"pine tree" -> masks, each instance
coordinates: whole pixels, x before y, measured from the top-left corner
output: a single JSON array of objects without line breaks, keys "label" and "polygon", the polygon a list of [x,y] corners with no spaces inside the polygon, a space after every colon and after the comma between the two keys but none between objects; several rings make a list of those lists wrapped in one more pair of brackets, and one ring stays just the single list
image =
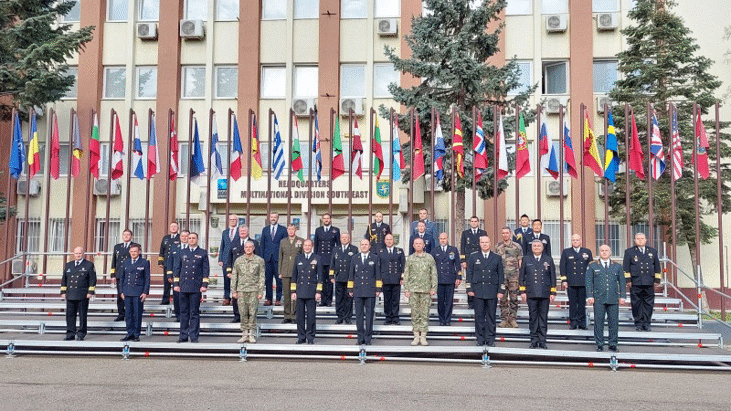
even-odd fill
[{"label": "pine tree", "polygon": [[84,44],[91,40],[94,27],[85,27],[73,32],[71,24],[61,23],[59,17],[67,14],[74,7],[75,1],[41,0],[2,0],[0,4],[0,95],[12,95],[12,102],[0,102],[0,119],[8,120],[13,106],[22,110],[32,106],[41,107],[47,103],[57,101],[74,85],[74,77],[67,74],[68,66],[65,62],[83,48]]},{"label": "pine tree", "polygon": [[[472,122],[472,107],[478,107],[482,114],[484,131],[488,142],[487,147],[489,166],[478,183],[478,192],[483,199],[492,197],[495,166],[491,139],[493,132],[493,105],[498,104],[506,117],[504,123],[506,134],[510,136],[515,126],[513,116],[516,103],[524,109],[527,121],[534,119],[535,111],[526,111],[528,98],[536,86],[530,87],[517,95],[506,96],[510,91],[520,87],[518,66],[514,59],[499,67],[487,61],[499,51],[498,42],[503,25],[497,23],[500,11],[506,6],[506,0],[485,0],[479,3],[469,0],[425,0],[424,5],[428,11],[412,19],[412,31],[404,37],[412,53],[412,57],[404,59],[399,57],[392,48],[386,47],[386,54],[399,72],[410,74],[421,79],[421,84],[412,88],[403,88],[392,84],[388,87],[396,102],[408,107],[415,107],[418,112],[426,161],[426,172],[430,172],[432,166],[431,139],[431,107],[435,108],[440,114],[447,151],[444,161],[444,179],[442,185],[446,191],[457,190],[456,216],[457,232],[461,231],[464,220],[465,207],[464,190],[472,185],[472,153],[474,129]],[[465,153],[465,175],[463,179],[457,179],[457,187],[452,187],[451,112],[452,104],[457,108],[463,128],[463,142]],[[400,129],[410,131],[408,114],[399,118]],[[508,184],[504,179],[498,182],[499,193],[504,191]],[[406,183],[411,177],[407,170],[403,178]],[[489,24],[495,25],[496,29],[488,29]],[[407,164],[412,160],[406,155]],[[408,153],[408,145],[403,151]],[[382,106],[381,113],[386,113]]]},{"label": "pine tree", "polygon": [[[618,54],[619,70],[623,75],[609,97],[620,104],[614,107],[615,128],[624,129],[624,102],[634,109],[643,149],[647,154],[647,102],[653,104],[657,114],[666,155],[666,169],[660,179],[653,182],[654,193],[655,225],[665,227],[664,238],[679,245],[687,245],[695,258],[695,200],[693,175],[692,151],[695,147],[692,114],[693,102],[697,102],[703,113],[707,128],[713,123],[709,110],[718,100],[713,96],[722,83],[708,71],[713,63],[710,59],[697,54],[699,47],[681,18],[671,12],[675,0],[637,0],[636,7],[628,13],[634,24],[622,30],[628,45],[626,50]],[[700,212],[703,216],[716,213],[717,198],[715,160],[718,154],[715,148],[715,133],[709,133],[710,148],[708,152],[712,175],[706,180],[699,179]],[[684,168],[682,177],[675,182],[675,193],[671,192],[672,159],[669,153],[671,131],[668,107],[671,101],[677,108],[678,126],[684,152]],[[649,208],[648,182],[631,176],[630,185],[631,223],[647,222]],[[618,174],[615,190],[609,195],[610,215],[624,221],[626,211],[625,192],[627,172]],[[707,244],[717,236],[717,229],[705,223],[701,220],[701,242]],[[721,158],[731,156],[731,135],[721,134]],[[671,195],[676,195],[676,233],[671,233]],[[728,210],[731,205],[731,196],[728,189],[724,184],[722,197],[723,209]],[[727,182],[731,177],[731,167],[722,164],[722,179]],[[650,178],[648,157],[645,153],[646,178]],[[622,147],[620,157],[626,159],[626,148]]]}]

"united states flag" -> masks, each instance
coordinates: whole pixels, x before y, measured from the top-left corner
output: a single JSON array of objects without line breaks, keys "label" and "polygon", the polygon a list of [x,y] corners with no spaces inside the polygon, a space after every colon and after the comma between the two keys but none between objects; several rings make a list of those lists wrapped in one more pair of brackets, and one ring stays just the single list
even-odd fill
[{"label": "united states flag", "polygon": [[672,119],[672,136],[671,140],[672,144],[672,148],[673,180],[675,181],[679,179],[682,175],[683,163],[683,158],[681,142],[678,129],[677,110],[674,109]]},{"label": "united states flag", "polygon": [[655,110],[653,108],[652,117],[651,140],[651,157],[650,161],[652,178],[656,180],[660,178],[666,167],[663,144]]}]

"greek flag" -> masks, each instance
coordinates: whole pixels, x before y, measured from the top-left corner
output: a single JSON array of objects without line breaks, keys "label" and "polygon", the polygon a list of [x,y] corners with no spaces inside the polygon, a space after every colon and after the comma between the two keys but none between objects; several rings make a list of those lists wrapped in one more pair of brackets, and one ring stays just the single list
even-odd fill
[{"label": "greek flag", "polygon": [[272,149],[273,158],[272,165],[273,163],[272,169],[275,179],[279,180],[284,169],[286,165],[284,151],[284,145],[281,136],[276,114],[274,114],[274,131],[275,135],[274,142]]}]

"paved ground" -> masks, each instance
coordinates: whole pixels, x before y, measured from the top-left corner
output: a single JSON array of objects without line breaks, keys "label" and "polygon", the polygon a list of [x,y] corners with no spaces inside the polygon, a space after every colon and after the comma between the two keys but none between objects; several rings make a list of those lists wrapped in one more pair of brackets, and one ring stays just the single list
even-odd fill
[{"label": "paved ground", "polygon": [[399,409],[490,409],[553,410],[622,409],[645,410],[728,410],[731,403],[731,393],[728,389],[729,375],[724,373],[665,372],[629,370],[614,372],[603,369],[576,369],[513,367],[503,366],[486,369],[471,365],[397,364],[379,363],[362,366],[355,363],[260,360],[243,363],[233,360],[173,360],[139,358],[127,361],[117,359],[78,357],[21,357],[12,359],[0,358],[2,401],[0,409],[14,410],[63,409],[187,409]]}]

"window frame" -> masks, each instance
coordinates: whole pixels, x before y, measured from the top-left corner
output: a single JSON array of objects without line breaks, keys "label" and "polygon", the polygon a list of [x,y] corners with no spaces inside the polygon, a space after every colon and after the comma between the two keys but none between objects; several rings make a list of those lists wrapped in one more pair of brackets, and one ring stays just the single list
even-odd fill
[{"label": "window frame", "polygon": [[215,14],[215,20],[218,21],[239,21],[240,17],[240,11],[239,13],[240,7],[240,0],[234,0],[239,7],[239,8],[237,8],[236,16],[234,17],[226,18],[222,18],[221,15],[220,10],[221,10],[220,6],[222,2],[222,0],[216,0],[215,9],[216,7]]},{"label": "window frame", "polygon": [[[569,13],[568,4],[568,0],[541,0],[541,13],[542,15],[563,14],[567,14]],[[544,3],[548,1],[561,2],[566,6],[561,10],[563,11],[547,11],[543,10],[545,9]]]},{"label": "window frame", "polygon": [[[238,65],[214,65],[214,95],[216,99],[236,99],[238,95]],[[233,95],[229,96],[221,96],[219,93],[219,69],[225,69],[229,70],[234,69],[236,72],[235,84],[234,88],[235,88]]]},{"label": "window frame", "polygon": [[[527,64],[528,66],[527,75],[528,73],[528,83],[523,86],[522,85],[519,87],[508,91],[506,95],[518,95],[523,92],[528,90],[534,85],[533,72],[533,60],[519,60],[515,59],[519,69],[521,64]],[[521,69],[521,75],[525,74]],[[521,89],[525,86],[525,90]]]},{"label": "window frame", "polygon": [[616,74],[614,84],[615,87],[618,80],[619,82],[619,76],[620,74],[618,66],[619,62],[617,60],[606,58],[608,59],[597,59],[593,60],[593,83],[592,87],[593,91],[593,94],[603,95],[607,95],[612,89],[605,91],[597,91],[596,87],[597,83],[595,80],[596,74],[595,70],[598,64],[607,63],[614,63],[615,72]]},{"label": "window frame", "polygon": [[298,10],[297,6],[298,2],[303,0],[294,0],[293,3],[293,19],[296,20],[315,19],[319,19],[319,0],[310,0],[317,3],[317,7],[313,7],[309,8],[315,10],[314,18],[309,16],[305,17],[298,16],[297,11]]},{"label": "window frame", "polygon": [[[396,80],[395,82],[399,88],[400,86],[400,72],[396,71],[394,66],[392,63],[388,63],[382,62],[384,63],[373,63],[373,75],[374,79],[373,84],[373,98],[394,98],[388,91],[388,86],[386,86],[386,95],[378,94],[377,89],[377,83],[376,79],[377,75],[376,76],[377,69],[390,67],[396,75]],[[390,84],[391,82],[387,83]]]},{"label": "window frame", "polygon": [[[157,75],[158,73],[157,66],[153,65],[141,65],[135,67],[135,100],[153,100],[157,98]],[[143,69],[154,69],[155,77],[155,96],[140,96],[140,71]]]},{"label": "window frame", "polygon": [[510,1],[511,0],[507,0],[507,4],[505,10],[505,15],[508,16],[516,16],[529,15],[533,15],[533,1],[531,0],[527,0],[523,1],[528,4],[528,10],[524,12],[510,13],[508,12]]},{"label": "window frame", "polygon": [[[288,15],[289,11],[289,1],[285,0],[261,0],[261,21],[276,21],[287,20]],[[280,1],[284,3],[284,12],[283,16],[279,17],[280,16],[274,17],[264,17],[265,9],[264,3],[269,1]]]},{"label": "window frame", "polygon": [[[262,65],[260,71],[261,78],[260,83],[260,99],[269,100],[282,100],[286,98],[286,85],[287,67],[284,65]],[[282,82],[282,86],[281,95],[278,94],[274,95],[264,95],[265,89],[264,85],[267,78],[264,72],[268,70],[281,70],[284,76],[284,81]]]},{"label": "window frame", "polygon": [[[189,100],[204,99],[206,94],[207,86],[205,78],[206,76],[206,65],[183,65],[181,68],[181,99]],[[188,71],[193,69],[198,70],[203,70],[203,91],[201,95],[191,96],[187,95],[187,77]]]},{"label": "window frame", "polygon": [[[208,21],[208,0],[185,0],[184,11],[183,15],[186,20],[197,20]],[[190,16],[190,11],[191,11],[189,6],[190,2],[196,2],[196,1],[200,2],[203,6],[205,11],[203,18],[195,18]]]},{"label": "window frame", "polygon": [[[392,18],[401,18],[401,0],[374,0],[373,3],[374,19]],[[379,2],[384,2],[390,4],[397,3],[397,11],[395,15],[379,15],[378,10],[378,6]]]},{"label": "window frame", "polygon": [[[614,7],[613,9],[601,10],[597,10],[595,7],[595,1],[598,1],[596,0],[592,0],[592,12],[595,13],[609,13],[616,12],[620,11],[620,0],[611,0],[614,1]],[[602,1],[608,1],[606,0],[599,0]]]},{"label": "window frame", "polygon": [[63,16],[61,16],[60,20],[65,23],[80,23],[80,1],[82,0],[76,0],[76,3],[69,12],[70,14],[72,10],[77,10],[78,12],[78,18],[74,20],[67,20],[67,18],[68,14]]},{"label": "window frame", "polygon": [[[365,98],[367,94],[366,87],[366,63],[342,63],[340,66],[340,98]],[[356,95],[346,94],[344,91],[344,86],[345,82],[343,81],[345,77],[343,70],[346,68],[354,68],[356,67],[362,68],[362,89],[360,95]]]},{"label": "window frame", "polygon": [[[569,69],[569,64],[568,60],[543,60],[542,63],[542,94],[548,96],[561,96],[566,95],[570,93],[569,84],[570,86]],[[565,79],[564,88],[563,92],[553,93],[548,93],[547,70],[550,67],[557,66],[562,64],[564,67]]]},{"label": "window frame", "polygon": [[[103,91],[104,89],[103,98],[105,100],[121,100],[125,99],[126,95],[127,75],[126,70],[126,66],[116,65],[110,66],[104,66],[104,78]],[[108,96],[109,76],[109,70],[121,70],[124,78],[122,94],[121,96]]]},{"label": "window frame", "polygon": [[[106,22],[115,23],[123,23],[129,21],[129,0],[107,0],[106,7],[107,5],[106,16]],[[124,19],[112,19],[112,7],[115,3],[115,1],[122,2],[127,6],[125,9],[125,15]],[[79,1],[81,0],[76,0]]]},{"label": "window frame", "polygon": [[[292,97],[301,99],[302,98],[317,98],[319,93],[319,86],[318,82],[319,76],[319,66],[316,64],[302,64],[294,66],[292,80]],[[298,88],[297,86],[298,82],[298,75],[299,69],[315,69],[316,76],[315,77],[315,82],[317,90],[313,95],[301,95],[297,92]]]},{"label": "window frame", "polygon": [[156,0],[157,2],[157,10],[158,14],[156,19],[151,19],[143,18],[143,11],[145,2],[150,0],[138,0],[138,14],[137,18],[138,18],[137,22],[159,22],[159,12],[160,8],[159,4],[160,0]]},{"label": "window frame", "polygon": [[[369,18],[368,17],[368,0],[340,0],[341,20],[365,19]],[[362,2],[363,4],[363,10],[364,14],[361,18],[361,16],[345,16],[343,13],[344,8],[343,3],[348,1],[355,1]]]},{"label": "window frame", "polygon": [[[64,94],[61,98],[61,100],[74,100],[78,99],[78,66],[73,65],[73,66],[69,65],[66,73],[67,75],[72,74],[74,77],[74,84],[67,93]],[[72,96],[67,94],[70,90],[74,90],[74,94]]]}]

